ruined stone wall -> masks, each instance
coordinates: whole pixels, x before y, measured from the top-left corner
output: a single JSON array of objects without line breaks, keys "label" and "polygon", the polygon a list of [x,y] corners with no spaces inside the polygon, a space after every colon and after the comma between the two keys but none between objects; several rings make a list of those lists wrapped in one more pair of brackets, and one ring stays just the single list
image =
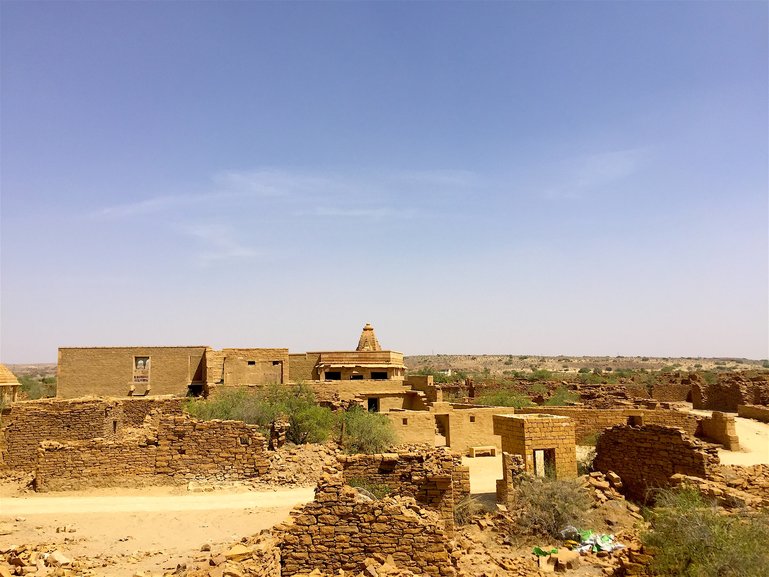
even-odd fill
[{"label": "ruined stone wall", "polygon": [[589,437],[594,437],[603,430],[613,426],[627,424],[632,417],[641,417],[644,424],[653,424],[663,426],[682,428],[691,435],[696,434],[699,428],[699,418],[695,415],[674,410],[662,409],[639,409],[635,408],[619,409],[591,409],[571,407],[549,407],[529,407],[515,410],[515,414],[528,414],[532,413],[560,415],[570,417],[575,423],[575,429],[577,443]]},{"label": "ruined stone wall", "polygon": [[114,439],[120,438],[126,428],[142,426],[145,417],[153,411],[181,415],[184,399],[169,397],[127,397],[107,399],[63,399],[28,401],[16,403],[4,411],[0,425],[0,467],[31,472],[35,469],[37,446],[43,441],[67,442],[97,438]]},{"label": "ruined stone wall", "polygon": [[740,447],[739,443],[739,439],[736,432],[734,417],[718,411],[714,411],[710,417],[705,417],[701,419],[701,427],[700,436],[723,445],[727,450],[738,451]]},{"label": "ruined stone wall", "polygon": [[388,486],[392,495],[413,497],[423,506],[439,512],[445,523],[448,533],[453,532],[455,504],[470,494],[469,477],[469,468],[462,466],[461,457],[444,450],[416,453],[394,453],[374,455],[361,455],[343,456],[339,458],[344,480],[349,484],[357,484],[361,483]]},{"label": "ruined stone wall", "polygon": [[651,397],[657,400],[665,402],[682,402],[691,400],[691,395],[692,383],[688,382],[686,383],[678,383],[656,384],[653,385]]},{"label": "ruined stone wall", "polygon": [[35,459],[36,487],[40,490],[58,490],[78,487],[131,484],[151,479],[155,482],[180,483],[195,479],[237,480],[254,477],[265,473],[269,468],[265,439],[254,426],[237,421],[201,421],[184,416],[160,415],[157,429],[150,427],[133,431],[124,439],[93,439],[81,441],[55,442],[46,441],[37,446]]},{"label": "ruined stone wall", "polygon": [[84,487],[121,485],[130,486],[140,485],[154,479],[157,446],[142,440],[117,440],[92,439],[81,441],[71,441],[64,443],[45,441],[37,447],[37,466],[35,472],[35,487],[37,491],[71,490]]},{"label": "ruined stone wall", "polygon": [[214,478],[224,480],[249,478],[264,474],[269,468],[269,461],[266,455],[267,445],[265,437],[260,434],[256,426],[237,421],[202,421],[186,417],[170,416],[162,415],[157,435],[158,441],[158,449],[156,463],[156,474],[169,476],[177,480],[187,480],[199,478]]},{"label": "ruined stone wall", "polygon": [[753,375],[745,376],[737,374],[720,375],[718,383],[708,384],[699,382],[692,385],[692,402],[695,409],[715,410],[731,412],[738,412],[738,405],[769,405],[769,382],[764,375]]},{"label": "ruined stone wall", "polygon": [[122,412],[122,425],[125,427],[140,427],[144,424],[145,417],[153,411],[159,411],[164,414],[173,415],[182,415],[185,398],[177,397],[162,398],[152,397],[128,397],[119,401]]},{"label": "ruined stone wall", "polygon": [[30,472],[34,471],[37,457],[37,447],[43,440],[62,441],[84,440],[97,437],[114,438],[118,434],[121,427],[122,413],[118,407],[119,403],[98,400],[62,401],[54,400],[18,402],[4,411],[0,425],[0,437],[2,437],[2,450],[0,466],[15,470]]},{"label": "ruined stone wall", "polygon": [[693,438],[681,429],[652,425],[646,425],[640,427],[616,426],[604,431],[598,439],[593,465],[596,470],[606,473],[612,471],[620,476],[629,496],[638,500],[645,501],[649,490],[671,486],[670,477],[677,474],[706,478],[716,470],[719,463],[716,446],[707,445]]},{"label": "ruined stone wall", "polygon": [[368,501],[361,499],[355,489],[344,485],[342,477],[322,479],[316,490],[315,501],[295,510],[291,522],[280,524],[275,527],[276,537],[280,540],[282,577],[291,577],[298,573],[309,573],[316,569],[331,574],[341,570],[358,572],[365,569],[364,560],[370,557],[391,555],[398,566],[418,574],[453,577],[456,573],[448,550],[448,539],[438,514],[421,508],[412,499],[399,497]]},{"label": "ruined stone wall", "polygon": [[143,381],[134,383],[134,357],[150,357],[150,366],[147,377],[153,394],[174,394],[185,395],[189,384],[194,380],[203,380],[205,363],[204,358],[206,347],[122,347],[60,348],[57,376],[57,397],[62,398],[75,398],[87,395],[108,396],[123,396],[127,394],[131,383],[135,384],[137,393],[143,393],[146,385]]},{"label": "ruined stone wall", "polygon": [[764,422],[769,422],[769,407],[757,405],[738,405],[738,416],[745,418],[755,419]]}]

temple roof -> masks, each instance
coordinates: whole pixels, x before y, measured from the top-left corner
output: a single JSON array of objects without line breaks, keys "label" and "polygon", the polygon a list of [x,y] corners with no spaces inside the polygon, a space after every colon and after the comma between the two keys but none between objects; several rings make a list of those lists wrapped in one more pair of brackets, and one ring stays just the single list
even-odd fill
[{"label": "temple roof", "polygon": [[18,384],[18,381],[15,375],[4,365],[0,363],[0,384]]},{"label": "temple roof", "polygon": [[367,323],[364,327],[362,331],[356,351],[382,351],[381,347],[377,339],[372,326]]}]

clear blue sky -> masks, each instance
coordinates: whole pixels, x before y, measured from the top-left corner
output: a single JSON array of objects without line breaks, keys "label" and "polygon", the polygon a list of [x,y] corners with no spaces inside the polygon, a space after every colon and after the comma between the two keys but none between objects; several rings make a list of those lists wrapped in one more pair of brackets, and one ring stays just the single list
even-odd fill
[{"label": "clear blue sky", "polygon": [[294,351],[353,348],[364,323],[372,322],[384,347],[411,353],[498,353],[769,357],[769,231],[768,2],[383,2],[297,3],[235,2],[1,2],[2,219],[0,360],[7,363],[55,361],[58,346],[126,345],[284,346]]}]

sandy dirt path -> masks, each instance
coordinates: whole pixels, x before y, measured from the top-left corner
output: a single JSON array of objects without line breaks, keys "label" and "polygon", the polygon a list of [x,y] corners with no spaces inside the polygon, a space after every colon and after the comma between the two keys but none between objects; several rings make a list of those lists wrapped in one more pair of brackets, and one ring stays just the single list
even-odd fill
[{"label": "sandy dirt path", "polygon": [[[101,559],[105,566],[96,570],[96,574],[108,577],[129,577],[139,570],[158,572],[175,568],[177,564],[196,558],[203,544],[218,545],[228,544],[272,526],[286,518],[293,506],[311,501],[314,495],[313,488],[298,488],[259,492],[234,492],[220,491],[202,494],[179,494],[176,488],[154,487],[148,490],[119,489],[73,492],[62,495],[37,495],[0,498],[0,548],[27,543],[53,543],[68,556],[76,558],[82,556]],[[57,532],[57,528],[65,527],[72,531]]]}]

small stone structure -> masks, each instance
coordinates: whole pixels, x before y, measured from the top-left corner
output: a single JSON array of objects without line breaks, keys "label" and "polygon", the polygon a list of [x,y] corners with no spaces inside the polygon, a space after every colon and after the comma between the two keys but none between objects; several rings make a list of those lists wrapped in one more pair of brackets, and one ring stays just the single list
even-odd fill
[{"label": "small stone structure", "polygon": [[689,435],[682,429],[650,425],[636,426],[616,426],[606,430],[599,437],[596,448],[596,455],[593,465],[596,470],[606,473],[612,471],[620,476],[629,497],[642,501],[647,499],[650,490],[672,486],[671,477],[676,474],[704,478],[708,478],[716,469],[719,463],[716,446],[703,443]]},{"label": "small stone structure", "polygon": [[440,576],[452,576],[456,574],[448,548],[448,537],[438,514],[421,508],[413,499],[405,497],[386,498],[374,500],[362,497],[354,488],[345,485],[341,475],[327,476],[319,482],[313,502],[293,510],[291,522],[277,525],[275,529],[276,538],[280,541],[282,577],[290,577],[299,573],[310,573],[316,569],[331,574],[341,569],[347,571],[361,571],[366,568],[364,563],[367,558],[383,558],[390,555],[399,567],[409,569],[418,574]]},{"label": "small stone structure", "polygon": [[470,494],[469,468],[461,465],[461,457],[444,450],[435,450],[426,452],[341,456],[339,458],[345,482],[349,484],[369,484],[389,487],[392,495],[412,497],[422,506],[437,511],[441,516],[445,524],[447,534],[453,534],[455,505]]},{"label": "small stone structure", "polygon": [[546,414],[533,414],[493,415],[494,434],[502,436],[502,452],[515,454],[523,456],[526,472],[536,476],[550,476],[558,479],[573,478],[577,476],[575,436],[574,422],[565,417]]},{"label": "small stone structure", "polygon": [[18,396],[20,385],[15,375],[4,365],[0,363],[0,407],[7,405],[16,401]]}]

